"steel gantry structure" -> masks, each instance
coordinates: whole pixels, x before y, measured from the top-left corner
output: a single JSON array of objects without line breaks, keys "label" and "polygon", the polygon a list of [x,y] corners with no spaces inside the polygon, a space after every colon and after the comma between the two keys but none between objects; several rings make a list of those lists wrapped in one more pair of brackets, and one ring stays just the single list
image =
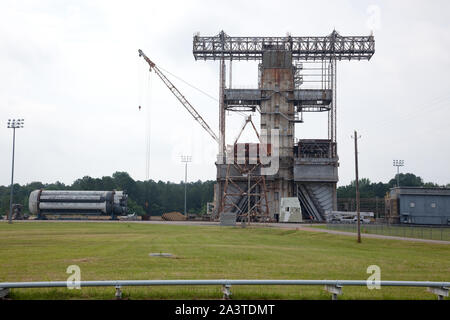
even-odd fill
[{"label": "steel gantry structure", "polygon": [[333,31],[330,35],[320,37],[293,37],[289,35],[284,37],[230,37],[223,31],[215,36],[205,36],[195,35],[193,43],[193,53],[196,60],[261,60],[264,52],[269,49],[291,51],[293,60],[323,60],[327,59],[346,60],[370,60],[375,51],[375,42],[373,36],[341,36],[337,31]]},{"label": "steel gantry structure", "polygon": [[[280,198],[298,196],[305,216],[317,220],[322,220],[326,210],[336,210],[336,189],[338,160],[336,142],[337,131],[336,120],[336,87],[337,61],[346,60],[370,60],[375,52],[375,41],[373,35],[365,36],[341,36],[335,29],[330,35],[315,37],[294,37],[290,35],[283,37],[231,37],[223,31],[214,36],[201,36],[197,33],[193,38],[193,55],[196,60],[220,60],[219,109],[219,155],[217,164],[216,212],[224,215],[223,197],[224,189],[230,177],[225,162],[230,159],[225,140],[225,111],[258,111],[261,115],[261,136],[267,144],[271,144],[270,135],[275,130],[279,130],[279,169],[277,173],[266,177],[270,214],[273,219],[278,211]],[[225,61],[229,61],[231,82],[231,66],[233,61],[260,61],[258,88],[252,89],[238,89],[226,88],[226,80]],[[312,139],[295,141],[295,124],[303,122],[303,112],[328,112],[328,139],[323,140]],[[234,183],[241,183],[239,189],[243,190],[240,198],[246,195],[246,178],[235,171],[233,178]],[[320,70],[315,74],[307,74],[306,70]],[[310,89],[304,85],[308,83],[317,85]],[[237,197],[234,207],[243,201]],[[240,148],[233,145],[230,152]],[[315,69],[308,64],[316,64]],[[316,155],[313,150],[321,150]],[[248,159],[243,162],[248,164]]]}]

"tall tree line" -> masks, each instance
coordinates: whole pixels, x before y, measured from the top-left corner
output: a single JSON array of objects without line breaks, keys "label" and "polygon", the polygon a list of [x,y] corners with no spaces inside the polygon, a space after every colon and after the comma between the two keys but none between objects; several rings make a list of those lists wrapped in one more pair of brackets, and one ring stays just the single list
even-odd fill
[{"label": "tall tree line", "polygon": [[[359,179],[360,198],[374,198],[376,197],[383,198],[389,190],[397,185],[397,175],[387,183],[378,182],[376,183],[371,182],[368,178]],[[435,183],[429,182],[424,182],[422,178],[411,173],[399,173],[399,180],[400,186],[405,187],[450,187],[450,184],[444,185],[441,186]],[[355,181],[352,181],[348,186],[342,186],[337,189],[337,197],[342,199],[343,198],[354,198],[356,192]]]},{"label": "tall tree line", "polygon": [[[136,181],[126,172],[116,172],[111,176],[105,176],[101,178],[84,177],[75,181],[70,186],[60,182],[45,184],[38,182],[32,182],[25,185],[14,184],[14,203],[23,204],[26,213],[28,209],[28,196],[35,189],[58,190],[125,190],[129,196],[128,204],[130,211],[139,214],[161,215],[166,212],[176,211],[184,212],[184,182],[176,183],[150,180],[144,181]],[[206,203],[213,200],[214,187],[215,181],[198,181],[187,184],[187,200],[189,213],[201,214],[206,213]],[[360,198],[367,198],[384,197],[389,190],[397,184],[396,176],[387,183],[373,183],[367,178],[359,179]],[[431,187],[439,187],[439,185],[429,182],[425,183],[422,178],[411,173],[399,174],[400,186]],[[0,215],[8,212],[10,191],[9,186],[0,186]],[[338,198],[353,198],[355,194],[355,180],[348,185],[339,187],[337,191]]]}]

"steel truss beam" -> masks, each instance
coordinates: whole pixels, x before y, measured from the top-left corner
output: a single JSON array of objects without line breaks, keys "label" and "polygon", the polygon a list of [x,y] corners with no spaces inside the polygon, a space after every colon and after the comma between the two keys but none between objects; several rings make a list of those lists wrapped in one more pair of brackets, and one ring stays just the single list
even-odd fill
[{"label": "steel truss beam", "polygon": [[193,42],[193,53],[196,60],[261,60],[263,51],[270,50],[281,50],[292,51],[292,60],[369,60],[375,52],[375,41],[373,35],[367,36],[341,36],[335,29],[330,35],[318,37],[294,37],[290,36],[282,37],[231,37],[222,31],[217,36],[204,36],[194,35]]}]

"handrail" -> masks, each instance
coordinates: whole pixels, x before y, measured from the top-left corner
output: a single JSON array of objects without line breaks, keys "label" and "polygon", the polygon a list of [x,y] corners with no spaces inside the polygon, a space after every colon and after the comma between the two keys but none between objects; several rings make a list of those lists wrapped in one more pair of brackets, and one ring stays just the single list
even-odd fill
[{"label": "handrail", "polygon": [[326,290],[331,293],[333,299],[337,299],[337,295],[342,294],[342,286],[381,286],[416,287],[428,287],[428,291],[437,295],[439,300],[449,296],[449,292],[450,282],[416,281],[381,281],[359,280],[247,280],[243,279],[239,280],[233,280],[222,279],[218,280],[108,280],[72,282],[64,281],[21,282],[0,282],[0,290],[8,290],[14,288],[36,288],[59,287],[89,287],[114,286],[116,290],[116,298],[122,298],[121,286],[154,286],[187,285],[221,285],[225,300],[231,297],[230,289],[232,285],[324,285]]},{"label": "handrail", "polygon": [[[110,280],[88,281],[79,281],[80,287],[111,286],[154,286],[177,285],[327,285],[350,286],[360,286],[375,285],[375,281],[361,280],[229,280],[224,279],[220,280]],[[0,282],[0,288],[32,288],[55,287],[66,287],[73,282],[61,281],[43,281],[41,282]],[[379,281],[376,285],[385,286],[429,287],[450,287],[450,282],[414,281]]]}]

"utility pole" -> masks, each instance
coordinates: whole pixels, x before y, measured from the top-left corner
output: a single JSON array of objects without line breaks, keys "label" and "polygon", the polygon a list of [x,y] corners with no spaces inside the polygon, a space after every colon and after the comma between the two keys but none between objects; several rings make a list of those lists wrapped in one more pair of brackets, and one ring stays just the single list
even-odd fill
[{"label": "utility pole", "polygon": [[186,218],[187,219],[188,219],[187,210],[187,172],[187,163],[192,161],[192,157],[190,156],[181,156],[181,162],[185,163],[185,182],[184,203],[184,214]]},{"label": "utility pole", "polygon": [[358,150],[357,143],[358,137],[356,129],[354,132],[354,136],[355,156],[355,171],[356,179],[355,183],[356,191],[356,201],[357,221],[357,243],[361,243],[360,221],[360,204],[359,183],[358,162]]},{"label": "utility pole", "polygon": [[13,129],[13,140],[12,161],[12,167],[11,180],[10,197],[10,201],[9,220],[9,224],[13,223],[12,222],[12,218],[13,200],[13,196],[14,176],[14,166],[15,146],[15,130],[19,128],[23,128],[24,120],[25,119],[10,119],[9,118],[7,127]]},{"label": "utility pole", "polygon": [[399,176],[399,168],[403,166],[404,166],[404,160],[393,160],[393,166],[397,167],[397,187],[400,187]]}]

